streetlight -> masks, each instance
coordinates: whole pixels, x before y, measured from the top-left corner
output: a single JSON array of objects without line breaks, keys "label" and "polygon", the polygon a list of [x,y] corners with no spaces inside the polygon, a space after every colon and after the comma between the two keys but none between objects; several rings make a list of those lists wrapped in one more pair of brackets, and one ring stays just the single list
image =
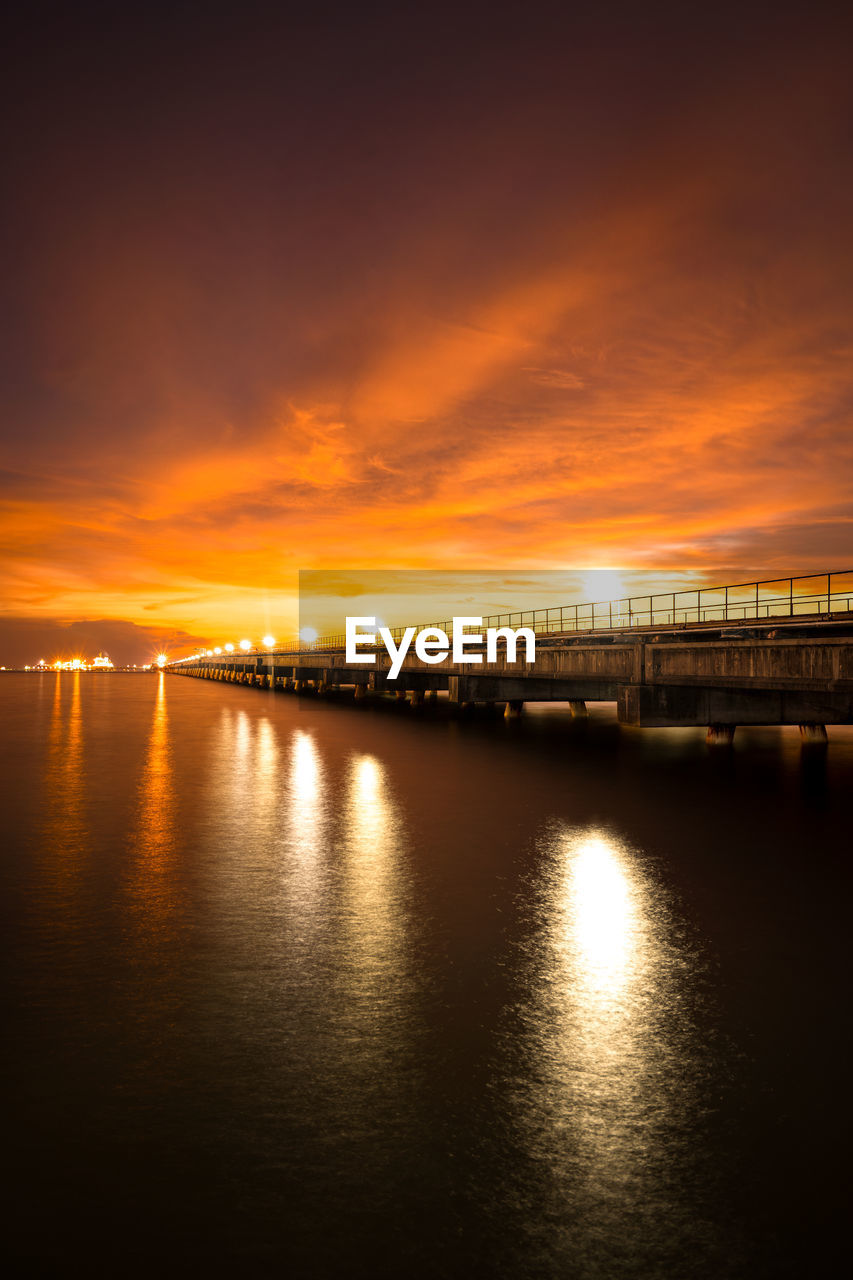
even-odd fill
[{"label": "streetlight", "polygon": [[251,642],[247,639],[242,639],[239,646],[242,651],[248,651],[251,647]]},{"label": "streetlight", "polygon": [[268,634],[263,637],[263,643],[265,647],[272,648],[275,644],[275,638],[271,635]]},{"label": "streetlight", "polygon": [[235,647],[233,643],[226,643],[225,648],[226,652],[233,653]]}]

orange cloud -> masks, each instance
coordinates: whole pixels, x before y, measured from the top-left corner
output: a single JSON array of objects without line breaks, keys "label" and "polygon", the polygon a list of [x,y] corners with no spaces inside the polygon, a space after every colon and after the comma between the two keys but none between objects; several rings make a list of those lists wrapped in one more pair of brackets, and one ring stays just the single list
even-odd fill
[{"label": "orange cloud", "polygon": [[[690,80],[676,68],[661,69],[661,108],[607,80],[615,120],[598,117],[606,94],[593,75],[567,84],[561,69],[533,78],[516,104],[484,79],[477,110],[457,85],[453,112],[436,121],[413,100],[405,131],[388,122],[388,150],[376,161],[332,140],[321,154],[289,152],[287,183],[266,170],[267,154],[239,151],[228,174],[205,143],[196,170],[168,142],[138,165],[99,155],[58,212],[45,200],[30,210],[32,246],[13,274],[24,315],[11,392],[0,546],[4,607],[17,615],[156,619],[203,637],[228,629],[282,635],[295,625],[296,571],[301,567],[678,567],[700,576],[723,567],[808,567],[847,559],[853,502],[850,186],[837,164],[850,81],[840,56],[821,40],[784,42],[773,50],[788,76],[733,48]],[[43,183],[64,171],[61,155],[40,158]],[[610,65],[596,44],[591,65]]]}]

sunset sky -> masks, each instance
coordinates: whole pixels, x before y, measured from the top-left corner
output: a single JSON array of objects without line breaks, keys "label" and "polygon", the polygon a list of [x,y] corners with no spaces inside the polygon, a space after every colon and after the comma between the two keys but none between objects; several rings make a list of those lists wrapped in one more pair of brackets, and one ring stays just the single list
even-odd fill
[{"label": "sunset sky", "polygon": [[4,35],[5,219],[0,664],[51,658],[77,637],[123,661],[146,660],[154,643],[172,648],[295,627],[299,568],[549,569],[596,566],[716,576],[850,566],[853,507],[853,226],[851,26],[813,6],[744,8],[557,4],[279,6],[198,4],[26,7]]}]

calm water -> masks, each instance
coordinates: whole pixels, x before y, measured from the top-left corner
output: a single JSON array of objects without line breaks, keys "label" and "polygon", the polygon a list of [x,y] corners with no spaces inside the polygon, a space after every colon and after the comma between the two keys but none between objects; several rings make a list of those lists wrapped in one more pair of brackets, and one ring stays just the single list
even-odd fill
[{"label": "calm water", "polygon": [[183,1272],[188,1265],[227,1262],[237,1274],[310,1276],[737,1277],[826,1275],[840,1235],[848,1145],[846,1010],[853,732],[834,730],[829,751],[802,755],[796,731],[740,731],[734,753],[708,753],[700,730],[620,732],[606,708],[584,723],[543,708],[517,723],[345,706],[169,677],[69,674],[2,677],[3,935],[8,951],[6,1099],[7,1246],[15,1257],[102,1274]]}]

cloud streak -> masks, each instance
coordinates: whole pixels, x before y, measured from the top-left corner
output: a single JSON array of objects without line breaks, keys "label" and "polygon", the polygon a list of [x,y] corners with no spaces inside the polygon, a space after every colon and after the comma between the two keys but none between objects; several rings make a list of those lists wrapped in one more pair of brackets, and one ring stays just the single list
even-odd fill
[{"label": "cloud streak", "polygon": [[[89,99],[65,82],[67,113],[48,128],[23,127],[17,146],[19,251],[8,275],[20,318],[5,349],[7,400],[0,548],[5,608],[17,616],[147,618],[205,637],[226,627],[279,633],[293,622],[298,567],[555,567],[598,563],[707,572],[721,564],[791,568],[843,561],[853,507],[852,177],[840,164],[850,88],[839,30],[804,30],[784,14],[772,38],[747,20],[738,43],[679,27],[649,33],[626,16],[620,41],[590,18],[575,34],[570,72],[553,53],[562,18],[550,9],[543,27],[476,41],[473,27],[415,53],[414,32],[348,31],[364,58],[362,81],[310,23],[293,36],[306,61],[285,89],[267,75],[280,31],[245,39],[239,64],[215,29],[192,64],[159,65],[162,115],[148,121],[131,92],[97,71]],[[234,78],[224,100],[211,90],[224,66]],[[141,71],[158,58],[153,44],[138,54]],[[294,110],[300,92],[315,111]]]}]

